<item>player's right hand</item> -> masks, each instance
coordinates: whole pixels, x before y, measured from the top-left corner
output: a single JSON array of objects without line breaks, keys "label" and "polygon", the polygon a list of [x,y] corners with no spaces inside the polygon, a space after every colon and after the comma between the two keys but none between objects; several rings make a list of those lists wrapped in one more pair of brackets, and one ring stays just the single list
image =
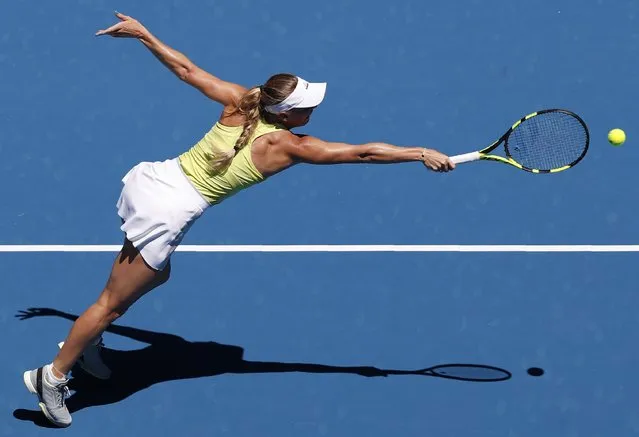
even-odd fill
[{"label": "player's right hand", "polygon": [[431,170],[439,172],[447,172],[452,170],[455,168],[455,164],[451,161],[449,157],[435,150],[431,149],[426,149],[423,155],[423,164]]}]

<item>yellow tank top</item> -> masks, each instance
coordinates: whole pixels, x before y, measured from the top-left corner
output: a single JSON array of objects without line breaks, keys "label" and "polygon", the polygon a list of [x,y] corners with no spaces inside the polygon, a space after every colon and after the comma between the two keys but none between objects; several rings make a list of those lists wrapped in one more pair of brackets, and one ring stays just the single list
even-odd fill
[{"label": "yellow tank top", "polygon": [[230,165],[221,173],[216,173],[211,170],[210,163],[215,150],[230,151],[234,148],[236,142],[243,130],[243,126],[230,127],[217,122],[205,136],[190,149],[179,156],[179,161],[186,176],[194,186],[211,205],[219,203],[240,191],[264,180],[263,175],[256,169],[251,157],[251,150],[253,142],[262,135],[284,129],[284,127],[270,124],[260,120],[254,132],[247,145],[235,155]]}]

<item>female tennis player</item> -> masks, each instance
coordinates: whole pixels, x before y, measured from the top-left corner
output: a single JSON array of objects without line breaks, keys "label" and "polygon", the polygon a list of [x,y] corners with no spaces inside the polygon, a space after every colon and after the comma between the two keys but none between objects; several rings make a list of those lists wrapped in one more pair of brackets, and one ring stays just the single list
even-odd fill
[{"label": "female tennis player", "polygon": [[220,79],[199,68],[184,55],[161,42],[138,21],[126,15],[115,13],[120,22],[95,34],[137,39],[179,78],[223,106],[219,119],[205,136],[187,151],[175,158],[160,162],[142,162],[131,169],[123,178],[123,187],[117,205],[125,238],[104,288],[96,301],[75,322],[55,359],[50,364],[24,373],[24,382],[30,392],[38,396],[40,408],[49,421],[60,427],[70,426],[72,419],[66,405],[68,374],[76,362],[87,372],[98,378],[108,379],[111,372],[100,358],[101,338],[103,331],[141,297],[169,279],[171,255],[195,221],[211,206],[298,163],[323,164],[356,163],[389,163],[422,162],[430,171],[447,172],[455,167],[448,157],[434,150],[418,147],[400,147],[382,143],[355,145],[328,142],[314,137],[294,134],[290,130],[307,124],[312,112],[325,98],[326,83],[311,83],[292,74],[275,74],[262,85],[249,89]]}]

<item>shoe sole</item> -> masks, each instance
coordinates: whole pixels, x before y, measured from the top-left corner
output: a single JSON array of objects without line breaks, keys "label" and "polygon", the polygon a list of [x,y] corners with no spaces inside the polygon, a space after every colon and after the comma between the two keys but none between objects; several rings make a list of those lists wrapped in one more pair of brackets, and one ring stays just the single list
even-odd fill
[{"label": "shoe sole", "polygon": [[39,401],[39,407],[46,418],[53,424],[59,427],[63,428],[70,427],[71,423],[65,424],[67,423],[62,423],[55,421],[48,411],[44,403],[40,401],[40,397],[36,389],[33,385],[31,381],[30,375],[31,371],[26,371],[23,375],[23,381],[26,387],[30,393],[36,395]]}]

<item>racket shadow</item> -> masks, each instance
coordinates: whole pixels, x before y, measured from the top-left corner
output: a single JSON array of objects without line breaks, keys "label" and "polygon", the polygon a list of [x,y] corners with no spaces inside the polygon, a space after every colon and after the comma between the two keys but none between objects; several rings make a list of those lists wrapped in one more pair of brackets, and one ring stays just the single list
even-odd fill
[{"label": "racket shadow", "polygon": [[[159,383],[176,380],[209,377],[227,374],[290,373],[295,372],[319,374],[350,374],[366,377],[412,376],[426,376],[474,382],[493,382],[509,380],[512,375],[509,371],[495,367],[476,364],[445,364],[419,370],[404,370],[382,369],[371,366],[337,366],[307,363],[248,361],[244,359],[244,349],[238,346],[221,344],[213,341],[198,342],[186,340],[176,335],[156,332],[119,325],[111,325],[106,332],[146,343],[145,347],[133,350],[118,350],[105,347],[102,352],[103,359],[113,372],[109,380],[100,380],[89,375],[77,367],[72,370],[69,388],[73,394],[67,401],[67,406],[72,414],[86,408],[117,403],[140,391]],[[31,308],[16,315],[19,319],[24,320],[36,317],[52,316],[74,321],[78,316],[49,308]],[[39,426],[46,427],[51,426],[39,410],[16,409],[12,414],[17,420],[30,421]]]}]

